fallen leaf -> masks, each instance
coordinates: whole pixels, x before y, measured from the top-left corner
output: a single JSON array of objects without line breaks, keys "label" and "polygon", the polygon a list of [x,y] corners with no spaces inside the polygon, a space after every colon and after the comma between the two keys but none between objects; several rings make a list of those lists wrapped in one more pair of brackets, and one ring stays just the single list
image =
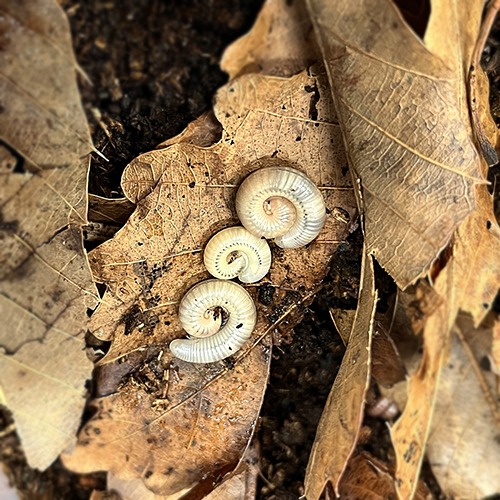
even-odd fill
[{"label": "fallen leaf", "polygon": [[[373,333],[371,359],[371,376],[377,383],[386,386],[390,386],[404,379],[406,372],[397,348],[394,341],[388,333],[380,321],[375,321]],[[355,315],[355,310],[333,309],[329,311],[333,322],[342,339],[343,345],[347,345]]]},{"label": "fallen leaf", "polygon": [[432,422],[432,417],[438,391],[440,374],[446,360],[451,328],[460,310],[471,313],[475,325],[480,323],[490,308],[497,292],[500,281],[500,230],[493,215],[492,200],[485,186],[477,186],[478,209],[469,216],[459,229],[454,241],[453,254],[437,279],[431,294],[435,298],[436,293],[441,303],[428,319],[424,329],[424,353],[420,367],[410,378],[408,392],[408,403],[401,417],[392,430],[392,435],[398,462],[397,476],[401,487],[400,494],[403,498],[411,492],[419,472]]},{"label": "fallen leaf", "polygon": [[[450,338],[449,333],[453,325],[457,312],[447,300],[443,300],[427,320],[424,328],[423,337],[424,341],[422,359],[417,369],[411,376],[408,382],[407,395],[407,403],[400,418],[391,429],[391,438],[395,450],[397,463],[396,468],[396,484],[399,498],[411,498],[415,491],[429,434],[439,381],[440,375],[448,353]],[[439,297],[446,297],[449,290],[449,281],[451,273],[445,268],[436,281],[434,288]]]},{"label": "fallen leaf", "polygon": [[86,243],[95,245],[103,242],[111,238],[126,222],[135,208],[135,205],[130,202],[127,198],[110,199],[91,194],[89,194],[88,201],[89,206],[88,211],[88,223],[84,228],[84,238]]},{"label": "fallen leaf", "polygon": [[498,163],[498,155],[495,149],[499,136],[498,131],[490,110],[489,87],[489,82],[486,73],[481,67],[481,57],[484,51],[485,45],[500,7],[500,2],[496,0],[487,5],[483,16],[480,29],[474,49],[472,52],[468,80],[467,92],[471,114],[471,119],[476,141],[479,146],[488,165],[492,166]]},{"label": "fallen leaf", "polygon": [[386,386],[390,386],[405,379],[406,373],[405,369],[394,341],[380,322],[376,321],[373,333],[372,348],[372,360],[371,371],[373,379],[379,384]]},{"label": "fallen leaf", "polygon": [[491,359],[493,372],[495,373],[497,377],[500,377],[500,320],[497,319],[493,327],[492,340]]},{"label": "fallen leaf", "polygon": [[88,199],[89,206],[88,208],[89,212],[88,219],[94,222],[106,223],[117,226],[123,226],[126,222],[136,207],[126,198],[105,198],[97,195],[89,194]]},{"label": "fallen leaf", "polygon": [[222,500],[231,499],[252,500],[257,498],[257,489],[259,473],[259,447],[255,444],[251,444],[247,449],[238,467],[215,489],[205,497],[205,500]]},{"label": "fallen leaf", "polygon": [[[453,330],[455,334],[451,337],[449,355],[443,364],[440,380],[432,410],[433,414],[426,449],[426,455],[433,472],[445,496],[460,499],[477,499],[494,494],[500,490],[497,478],[497,473],[500,449],[496,437],[498,433],[498,405],[495,401],[496,377],[493,366],[491,372],[482,368],[491,350],[495,328],[488,325],[475,330],[471,318],[465,315],[460,315]],[[402,383],[389,390],[384,389],[384,393],[396,400],[399,406],[404,407],[407,401],[406,384]],[[408,352],[404,359],[408,371],[412,373],[419,365],[420,357],[417,350],[412,353]],[[470,358],[471,352],[475,358],[473,363]],[[484,392],[486,382],[488,393]],[[467,343],[467,351],[463,346]],[[482,381],[477,375],[479,371]],[[464,339],[461,343],[459,336]]]},{"label": "fallen leaf", "polygon": [[314,33],[304,2],[300,0],[291,1],[285,0],[267,0],[262,7],[250,32],[243,36],[226,48],[220,63],[221,69],[227,72],[232,79],[243,74],[254,73],[281,76],[291,76],[320,61],[321,54],[315,40]]},{"label": "fallen leaf", "polygon": [[181,143],[181,142],[195,145],[201,147],[208,147],[215,143],[220,139],[221,133],[221,128],[220,124],[211,111],[205,113],[193,121],[189,123],[187,127],[178,135],[165,141],[158,145],[155,149],[162,149],[172,145]]},{"label": "fallen leaf", "polygon": [[[498,407],[495,416],[492,411],[488,399],[497,407],[498,403],[492,401],[491,394],[494,390],[496,381],[494,373],[479,369],[480,360],[486,359],[491,349],[492,333],[491,328],[474,329],[471,319],[461,315],[456,326],[465,343],[461,342],[457,335],[453,335],[450,355],[443,369],[434,409],[434,417],[430,432],[427,448],[427,456],[434,474],[445,496],[465,500],[479,499],[497,494],[500,490],[500,478],[498,474],[498,465],[500,461],[500,444],[498,440]],[[486,397],[476,372],[464,346],[470,349],[484,382],[488,384],[490,395]]]},{"label": "fallen leaf", "polygon": [[[382,500],[395,498],[396,494],[394,486],[394,478],[388,466],[379,459],[366,452],[362,452],[354,456],[350,459],[339,486],[340,497],[344,500]],[[417,500],[429,499],[433,497],[423,482],[419,482],[419,487],[413,499]]]},{"label": "fallen leaf", "polygon": [[75,78],[75,63],[67,19],[56,1],[46,0],[30,3],[7,0],[2,3],[0,21],[2,54],[0,58],[0,128],[3,140],[24,160],[2,177],[0,225],[0,311],[3,326],[0,332],[0,374],[2,401],[12,411],[28,462],[32,467],[44,470],[55,460],[61,451],[75,442],[86,395],[85,382],[91,377],[92,365],[84,352],[84,337],[87,321],[87,308],[95,307],[97,297],[83,246],[81,228],[86,222],[86,188],[89,153],[93,149]]},{"label": "fallen leaf", "polygon": [[466,10],[454,0],[446,2],[434,1],[424,44],[407,25],[393,3],[387,0],[378,0],[374,3],[363,0],[330,2],[322,0],[308,0],[307,4],[323,54],[340,123],[343,129],[350,166],[354,176],[361,179],[366,227],[366,246],[402,289],[427,273],[433,261],[450,240],[459,225],[476,207],[475,184],[484,183],[480,160],[472,141],[465,90],[465,76],[478,29],[483,1],[468,2]]},{"label": "fallen leaf", "polygon": [[487,186],[476,186],[476,195],[478,202],[476,211],[468,217],[459,229],[454,240],[453,254],[447,266],[452,267],[453,277],[452,294],[450,298],[455,308],[471,314],[476,327],[481,323],[491,309],[500,285],[500,229],[493,212],[493,197],[488,193]]},{"label": "fallen leaf", "polygon": [[365,397],[370,381],[370,351],[377,294],[374,287],[373,259],[364,252],[361,273],[361,283],[358,306],[344,357],[340,368],[326,403],[317,431],[306,472],[305,483],[305,494],[308,500],[315,500],[320,498],[327,484],[331,483],[338,497],[340,483],[350,457],[356,445],[364,414]]},{"label": "fallen leaf", "polygon": [[[341,190],[347,190],[352,199],[351,179],[347,172],[347,165],[340,131],[331,99],[327,94],[328,85],[320,67],[319,72],[311,71],[309,79],[304,79],[304,72],[292,78],[288,86],[283,85],[284,79],[252,75],[237,80],[232,84],[222,88],[217,94],[214,110],[217,119],[223,126],[223,136],[218,144],[199,153],[200,159],[190,159],[192,167],[182,182],[187,186],[192,182],[203,182],[205,158],[220,156],[226,159],[250,162],[266,156],[283,158],[301,165],[306,162],[326,192],[329,188],[339,194]],[[178,144],[166,149],[152,151],[139,156],[126,167],[121,183],[125,196],[134,203],[148,195],[165,172],[173,170],[172,165],[185,163],[186,156],[191,150],[187,144]],[[328,178],[318,178],[322,171],[321,162],[335,166],[328,174]],[[224,182],[236,187],[227,173]],[[234,144],[239,143],[241,151],[235,151]],[[258,126],[259,134],[253,133]]]},{"label": "fallen leaf", "polygon": [[356,314],[356,310],[347,310],[334,308],[330,308],[329,312],[333,323],[339,334],[345,347],[348,343],[349,337],[352,329],[352,325]]},{"label": "fallen leaf", "polygon": [[[137,202],[137,209],[116,236],[93,251],[90,258],[96,278],[110,286],[94,316],[91,327],[94,336],[112,342],[109,352],[99,365],[107,369],[107,378],[115,371],[122,373],[113,379],[116,393],[94,400],[95,415],[82,430],[76,452],[65,456],[65,464],[76,471],[108,470],[119,479],[131,481],[141,478],[146,487],[158,495],[173,494],[236,464],[253,432],[268,377],[270,334],[278,328],[290,330],[300,317],[303,306],[311,301],[328,269],[330,256],[347,234],[357,214],[349,177],[340,172],[346,158],[334,148],[341,143],[338,126],[333,122],[331,100],[323,75],[303,73],[289,79],[251,75],[242,77],[222,88],[217,95],[215,114],[223,128],[221,141],[207,149],[183,142],[143,155],[128,170],[126,188],[127,196]],[[307,173],[323,193],[329,212],[340,206],[348,216],[343,222],[328,214],[324,229],[308,248],[286,251],[273,248],[273,265],[264,285],[275,290],[270,302],[258,303],[260,285],[247,287],[258,307],[259,318],[252,341],[236,355],[232,364],[222,362],[205,365],[194,365],[174,359],[167,347],[170,341],[183,335],[176,312],[180,299],[192,285],[208,277],[202,262],[202,250],[208,240],[217,230],[237,223],[233,200],[236,188],[250,172],[260,167],[281,162],[297,166]],[[133,353],[138,353],[135,366],[128,365],[123,376],[121,365],[129,362]]]},{"label": "fallen leaf", "polygon": [[221,500],[232,499],[251,500],[256,498],[256,494],[258,470],[255,464],[258,460],[256,447],[250,446],[245,452],[240,463],[237,468],[214,489],[210,493],[206,494],[207,486],[210,490],[210,484],[203,484],[200,492],[189,488],[168,496],[159,496],[148,490],[141,479],[137,479],[128,481],[118,478],[112,474],[108,474],[108,489],[113,491],[119,493],[122,500],[175,500],[183,498],[187,495],[193,498],[202,498],[205,500]]},{"label": "fallen leaf", "polygon": [[114,476],[112,473],[108,473],[107,488],[119,495],[118,500],[180,500],[184,495],[190,491],[190,487],[168,496],[158,495],[155,494],[147,488],[141,479],[127,480]]}]

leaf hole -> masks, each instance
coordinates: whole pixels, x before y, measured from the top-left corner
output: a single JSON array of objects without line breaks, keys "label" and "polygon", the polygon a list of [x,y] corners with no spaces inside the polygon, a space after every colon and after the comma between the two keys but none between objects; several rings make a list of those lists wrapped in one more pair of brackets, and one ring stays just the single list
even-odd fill
[{"label": "leaf hole", "polygon": [[0,140],[0,174],[17,173],[22,175],[30,171],[26,167],[26,163],[24,157],[9,145],[4,142]]},{"label": "leaf hole", "polygon": [[395,3],[398,9],[405,20],[420,38],[424,37],[431,11],[430,0],[418,0],[410,2],[406,0],[395,0]]}]

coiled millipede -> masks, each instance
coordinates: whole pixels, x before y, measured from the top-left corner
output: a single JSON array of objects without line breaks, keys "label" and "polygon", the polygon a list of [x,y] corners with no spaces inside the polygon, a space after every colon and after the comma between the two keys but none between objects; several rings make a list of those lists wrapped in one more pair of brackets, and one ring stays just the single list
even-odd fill
[{"label": "coiled millipede", "polygon": [[211,275],[217,278],[227,280],[237,277],[244,283],[254,283],[261,280],[269,271],[271,264],[271,250],[266,240],[256,237],[240,225],[222,230],[212,237],[204,249],[204,264]]},{"label": "coiled millipede", "polygon": [[255,327],[257,315],[255,305],[251,297],[243,287],[234,282],[214,279],[210,279],[197,284],[188,291],[181,301],[179,308],[179,318],[182,326],[189,335],[196,338],[173,340],[170,344],[170,349],[173,355],[182,360],[194,363],[208,363],[218,361],[228,357],[236,353],[250,337]]},{"label": "coiled millipede", "polygon": [[268,166],[255,171],[244,180],[239,189],[236,196],[236,210],[239,218],[244,227],[253,234],[259,237],[274,238],[277,246],[284,248],[296,248],[301,247],[309,243],[317,237],[324,224],[326,216],[326,210],[323,196],[315,184],[303,173],[293,168],[285,166]]}]

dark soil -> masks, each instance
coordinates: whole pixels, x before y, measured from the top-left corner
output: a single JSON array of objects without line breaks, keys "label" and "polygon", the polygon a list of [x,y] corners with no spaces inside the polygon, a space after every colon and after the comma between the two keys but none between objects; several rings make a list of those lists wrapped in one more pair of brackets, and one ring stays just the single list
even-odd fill
[{"label": "dark soil", "polygon": [[119,185],[122,169],[140,153],[151,150],[158,144],[182,131],[188,123],[210,108],[214,91],[227,81],[227,77],[219,68],[218,64],[224,48],[250,28],[263,0],[239,0],[228,2],[221,0],[190,0],[179,2],[168,0],[139,1],[135,0],[114,1],[96,0],[81,2],[74,0],[62,0],[63,5],[68,14],[74,38],[74,47],[78,61],[92,82],[92,87],[81,78],[82,97],[96,148],[105,155],[109,163],[95,155],[92,164],[89,192],[108,197],[116,197],[122,195]]}]

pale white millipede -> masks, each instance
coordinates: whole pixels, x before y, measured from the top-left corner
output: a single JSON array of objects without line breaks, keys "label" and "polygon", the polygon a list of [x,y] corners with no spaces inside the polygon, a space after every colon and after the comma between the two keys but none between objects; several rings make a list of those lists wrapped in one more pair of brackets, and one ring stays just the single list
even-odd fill
[{"label": "pale white millipede", "polygon": [[271,251],[267,241],[252,234],[241,226],[236,226],[225,229],[215,234],[209,241],[205,248],[204,255],[204,264],[211,275],[217,278],[227,280],[237,277],[244,283],[254,283],[261,280],[269,271],[271,264]]},{"label": "pale white millipede", "polygon": [[250,174],[243,182],[238,190],[236,197],[236,211],[241,222],[246,229],[258,237],[275,238],[275,243],[281,248],[296,248],[301,247],[309,243],[317,237],[324,224],[326,216],[326,210],[323,196],[315,184],[303,173],[296,169],[282,165],[280,160],[281,165],[264,167]]},{"label": "pale white millipede", "polygon": [[255,327],[257,315],[255,305],[251,297],[243,287],[231,281],[211,279],[197,284],[188,291],[181,301],[179,308],[179,317],[182,327],[193,338],[172,340],[169,347],[173,355],[182,360],[194,363],[208,363],[218,361],[235,354],[245,343],[250,337]]}]

